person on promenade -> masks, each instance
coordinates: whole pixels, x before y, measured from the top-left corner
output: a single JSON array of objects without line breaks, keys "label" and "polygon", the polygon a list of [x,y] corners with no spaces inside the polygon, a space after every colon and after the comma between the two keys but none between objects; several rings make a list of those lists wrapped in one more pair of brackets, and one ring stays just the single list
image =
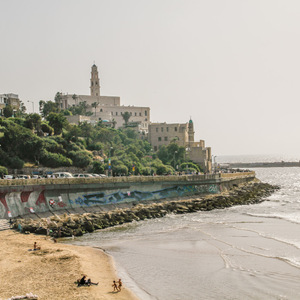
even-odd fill
[{"label": "person on promenade", "polygon": [[115,280],[114,279],[112,287],[115,289],[112,291],[116,292],[114,291],[119,291],[118,288],[118,287]]},{"label": "person on promenade", "polygon": [[121,279],[119,279],[118,284],[118,289],[120,292],[122,287],[122,283]]}]

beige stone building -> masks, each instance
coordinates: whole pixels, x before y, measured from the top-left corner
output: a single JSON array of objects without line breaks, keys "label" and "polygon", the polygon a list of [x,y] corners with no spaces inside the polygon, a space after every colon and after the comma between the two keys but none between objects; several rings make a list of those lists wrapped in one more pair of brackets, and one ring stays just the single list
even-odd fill
[{"label": "beige stone building", "polygon": [[194,141],[194,126],[192,120],[187,123],[182,124],[178,123],[171,124],[163,123],[153,123],[149,124],[148,133],[148,139],[152,146],[154,151],[158,150],[160,146],[164,145],[166,146],[172,142],[174,142],[180,146],[185,147],[186,153],[191,160],[197,163],[202,167],[205,172],[211,172],[212,163],[211,154],[211,147],[205,147],[205,141],[201,139],[198,143]]},{"label": "beige stone building", "polygon": [[0,94],[0,115],[3,115],[3,109],[8,105],[12,106],[13,111],[14,116],[15,114],[20,108],[21,103],[17,94],[10,93],[8,94]]},{"label": "beige stone building", "polygon": [[[98,73],[97,66],[94,64],[91,71],[90,86],[90,95],[80,95],[70,94],[62,95],[61,99],[58,101],[61,109],[66,109],[72,106],[77,106],[81,102],[86,102],[87,106],[87,111],[89,111],[93,114],[84,120],[94,123],[98,122],[100,120],[110,123],[114,123],[116,128],[121,128],[124,124],[124,120],[122,116],[127,111],[130,115],[129,122],[139,123],[139,130],[148,133],[148,126],[150,122],[150,107],[125,106],[120,104],[120,97],[116,96],[102,96],[100,92],[100,81]],[[77,124],[76,123],[77,118],[68,117],[69,122]]]}]

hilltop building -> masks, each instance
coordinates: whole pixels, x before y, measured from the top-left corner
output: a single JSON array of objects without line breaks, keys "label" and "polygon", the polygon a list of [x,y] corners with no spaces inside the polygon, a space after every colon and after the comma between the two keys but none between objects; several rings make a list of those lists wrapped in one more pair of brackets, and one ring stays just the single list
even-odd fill
[{"label": "hilltop building", "polygon": [[139,131],[147,133],[148,131],[148,126],[150,122],[150,107],[125,106],[120,104],[120,97],[116,96],[102,96],[100,92],[100,81],[97,66],[94,64],[91,69],[90,88],[90,95],[80,95],[70,94],[62,95],[58,101],[61,109],[66,109],[72,106],[76,106],[85,101],[87,105],[87,110],[94,114],[90,116],[70,116],[66,117],[70,123],[78,124],[78,122],[81,118],[90,123],[96,123],[101,120],[111,124],[115,124],[116,129],[122,127],[125,123],[122,115],[126,112],[130,113],[129,123],[133,122],[138,124]]},{"label": "hilltop building", "polygon": [[171,124],[163,123],[153,123],[149,124],[148,131],[148,140],[152,146],[154,151],[158,150],[160,146],[164,145],[166,146],[172,142],[176,143],[180,146],[185,147],[188,157],[193,161],[199,164],[202,168],[207,173],[211,172],[212,165],[211,152],[211,147],[205,147],[205,141],[201,139],[198,143],[194,141],[194,125],[192,119],[187,123],[182,124],[178,123]]},{"label": "hilltop building", "polygon": [[19,96],[16,94],[10,93],[8,94],[0,94],[0,116],[3,115],[3,109],[8,105],[12,106],[13,112],[14,116],[16,112],[20,109],[21,101],[19,100]]}]

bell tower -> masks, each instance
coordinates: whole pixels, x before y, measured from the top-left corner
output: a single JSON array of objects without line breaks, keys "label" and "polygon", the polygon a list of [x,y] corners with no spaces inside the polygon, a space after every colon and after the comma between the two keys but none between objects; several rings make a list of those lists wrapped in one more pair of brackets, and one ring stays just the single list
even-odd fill
[{"label": "bell tower", "polygon": [[91,72],[91,78],[90,80],[91,84],[90,88],[91,94],[91,96],[100,96],[100,84],[98,74],[97,66],[94,64],[93,64]]},{"label": "bell tower", "polygon": [[189,142],[194,142],[194,127],[192,119],[189,120],[188,129],[188,136]]}]

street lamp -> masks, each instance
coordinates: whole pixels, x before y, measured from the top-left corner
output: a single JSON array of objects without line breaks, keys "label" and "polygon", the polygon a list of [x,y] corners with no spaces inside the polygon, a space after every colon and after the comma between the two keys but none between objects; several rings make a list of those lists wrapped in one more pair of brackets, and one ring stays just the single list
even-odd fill
[{"label": "street lamp", "polygon": [[34,112],[34,102],[29,100],[26,102],[31,102],[32,104],[33,114]]},{"label": "street lamp", "polygon": [[109,172],[108,175],[111,174],[112,176],[112,172],[111,159],[111,151],[113,148],[114,147],[110,147],[109,152],[108,167]]},{"label": "street lamp", "polygon": [[174,154],[174,170],[176,170],[176,165],[175,154],[179,153],[177,152],[179,151],[175,151]]}]

